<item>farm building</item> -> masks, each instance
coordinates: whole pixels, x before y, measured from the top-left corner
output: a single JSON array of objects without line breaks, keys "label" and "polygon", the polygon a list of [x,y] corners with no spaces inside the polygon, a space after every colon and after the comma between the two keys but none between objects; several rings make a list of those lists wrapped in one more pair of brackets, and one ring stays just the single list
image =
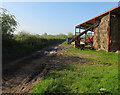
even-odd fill
[{"label": "farm building", "polygon": [[[93,42],[90,44],[95,48],[93,49],[99,50],[103,50],[108,52],[111,51],[115,51],[120,50],[120,5],[116,7],[97,16],[80,24],[75,26],[75,38],[71,41],[75,41],[75,46],[80,45],[81,38],[79,38],[83,35],[85,35],[85,41],[83,42],[86,42],[86,38],[88,34],[89,32],[89,35],[91,31],[91,35],[93,35],[94,39],[93,37]],[[82,33],[81,30],[84,30]],[[79,31],[76,31],[77,30]]]}]

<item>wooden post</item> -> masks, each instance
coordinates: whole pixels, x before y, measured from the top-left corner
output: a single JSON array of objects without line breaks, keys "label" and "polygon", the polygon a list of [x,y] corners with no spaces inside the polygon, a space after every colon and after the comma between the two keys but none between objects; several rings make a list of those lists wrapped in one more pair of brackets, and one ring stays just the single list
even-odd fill
[{"label": "wooden post", "polygon": [[95,35],[95,18],[93,24],[94,22],[94,31],[93,29]]},{"label": "wooden post", "polygon": [[85,32],[84,41],[85,43],[86,40],[86,34]]},{"label": "wooden post", "polygon": [[[79,27],[79,35],[80,33],[80,25]],[[80,36],[79,38],[79,46],[80,44]]]},{"label": "wooden post", "polygon": [[93,33],[94,32],[93,42],[93,46],[94,48],[94,44],[95,32],[95,25],[96,21],[94,17],[93,25],[94,25]]},{"label": "wooden post", "polygon": [[[85,45],[86,43],[86,34],[88,33],[85,33]],[[86,27],[85,25],[85,29],[86,31]]]},{"label": "wooden post", "polygon": [[[75,39],[75,43],[74,48],[76,48],[77,42]],[[76,26],[75,28],[75,37],[76,35]]]},{"label": "wooden post", "polygon": [[109,11],[109,20],[108,33],[108,45],[107,52],[111,51],[110,50],[110,41],[109,43],[110,39],[110,29],[111,17],[111,13]]},{"label": "wooden post", "polygon": [[79,27],[79,35],[80,33],[80,25]]},{"label": "wooden post", "polygon": [[75,28],[75,37],[76,35],[76,26]]}]

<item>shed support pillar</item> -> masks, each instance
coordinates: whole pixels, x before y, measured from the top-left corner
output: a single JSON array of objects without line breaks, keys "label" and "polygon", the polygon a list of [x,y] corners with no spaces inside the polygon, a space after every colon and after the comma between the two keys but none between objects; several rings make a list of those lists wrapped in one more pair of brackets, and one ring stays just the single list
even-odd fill
[{"label": "shed support pillar", "polygon": [[[79,42],[78,42],[80,46],[80,36],[79,38]],[[80,33],[80,25],[79,27],[79,35]]]},{"label": "shed support pillar", "polygon": [[111,51],[110,50],[110,30],[111,18],[111,13],[109,11],[109,20],[108,33],[108,41],[107,52]]},{"label": "shed support pillar", "polygon": [[[77,40],[76,38],[74,48],[78,47],[77,46]],[[75,28],[75,37],[76,35],[76,26]]]}]

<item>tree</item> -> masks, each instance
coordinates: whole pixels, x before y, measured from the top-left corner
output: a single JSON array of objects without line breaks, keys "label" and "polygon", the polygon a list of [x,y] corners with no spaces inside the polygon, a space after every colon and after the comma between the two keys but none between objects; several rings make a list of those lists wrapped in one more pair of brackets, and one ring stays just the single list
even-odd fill
[{"label": "tree", "polygon": [[5,37],[9,38],[13,35],[12,34],[15,30],[17,25],[17,21],[14,19],[16,19],[15,16],[8,13],[7,9],[5,9],[1,8],[0,11],[1,9],[0,16],[1,14],[2,28],[2,35],[4,39],[4,37],[7,38]]},{"label": "tree", "polygon": [[15,20],[15,16],[8,13],[7,9],[0,8],[0,15],[1,19],[0,19],[2,23],[2,47],[13,47],[16,43],[16,42],[13,38],[13,34],[15,30],[17,25],[17,21]]},{"label": "tree", "polygon": [[47,33],[44,33],[44,35],[47,35]]},{"label": "tree", "polygon": [[28,32],[22,31],[18,33],[18,37],[21,38],[26,38],[30,36],[30,33]]},{"label": "tree", "polygon": [[41,35],[41,38],[45,38],[45,40],[48,36],[47,33],[45,33]]},{"label": "tree", "polygon": [[68,35],[68,37],[73,38],[74,36],[72,32],[69,32]]},{"label": "tree", "polygon": [[66,39],[68,37],[64,34],[60,34],[55,36],[57,37],[55,38],[60,39]]}]

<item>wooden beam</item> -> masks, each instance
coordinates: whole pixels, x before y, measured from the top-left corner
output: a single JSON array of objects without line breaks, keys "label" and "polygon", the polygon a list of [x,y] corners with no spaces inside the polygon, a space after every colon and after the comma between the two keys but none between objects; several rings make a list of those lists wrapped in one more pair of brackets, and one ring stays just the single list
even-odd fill
[{"label": "wooden beam", "polygon": [[74,39],[72,39],[68,42],[70,43],[74,41],[79,37],[86,33],[92,28],[96,27],[100,24],[99,23],[95,23],[97,24],[91,26],[81,33],[73,38]]}]

